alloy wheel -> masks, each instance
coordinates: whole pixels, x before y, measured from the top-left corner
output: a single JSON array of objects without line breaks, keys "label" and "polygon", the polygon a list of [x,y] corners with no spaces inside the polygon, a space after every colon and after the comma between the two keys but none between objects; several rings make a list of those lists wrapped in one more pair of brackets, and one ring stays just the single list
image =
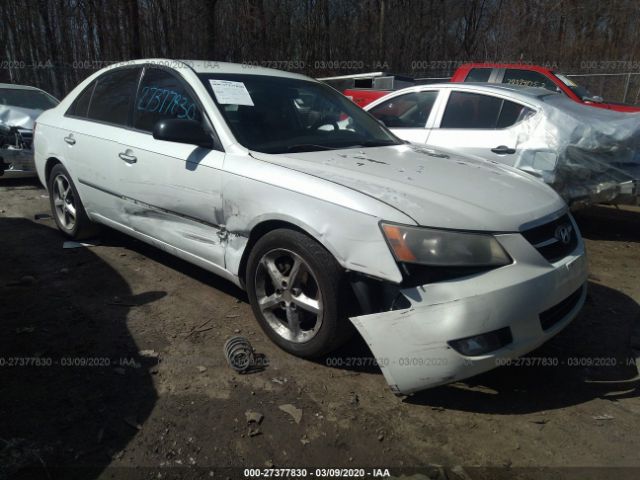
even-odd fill
[{"label": "alloy wheel", "polygon": [[55,178],[53,184],[53,201],[56,215],[61,225],[67,230],[71,230],[75,227],[77,211],[75,196],[69,180],[64,174],[58,174]]},{"label": "alloy wheel", "polygon": [[315,275],[308,263],[295,253],[285,249],[274,249],[263,255],[256,270],[255,277],[255,292],[260,310],[269,325],[278,335],[291,342],[302,343],[309,341],[317,334],[322,324],[323,314],[322,293]]}]

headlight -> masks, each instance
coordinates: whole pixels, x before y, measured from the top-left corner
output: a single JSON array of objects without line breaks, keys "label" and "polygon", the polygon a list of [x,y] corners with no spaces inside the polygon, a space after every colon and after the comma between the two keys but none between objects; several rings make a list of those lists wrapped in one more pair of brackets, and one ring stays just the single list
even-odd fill
[{"label": "headlight", "polygon": [[398,262],[402,262],[434,266],[462,267],[467,266],[501,266],[511,263],[511,259],[493,235],[452,231],[382,223],[381,227],[394,256]]}]

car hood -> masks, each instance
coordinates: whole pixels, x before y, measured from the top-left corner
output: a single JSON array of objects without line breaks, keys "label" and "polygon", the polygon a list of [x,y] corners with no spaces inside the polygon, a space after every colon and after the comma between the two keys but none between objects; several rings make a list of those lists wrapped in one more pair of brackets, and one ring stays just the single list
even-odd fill
[{"label": "car hood", "polygon": [[34,123],[39,115],[42,113],[42,110],[36,109],[30,109],[6,105],[0,105],[0,124],[16,127],[27,130],[32,130]]},{"label": "car hood", "polygon": [[414,219],[418,225],[447,228],[483,231],[518,231],[529,224],[566,208],[564,202],[553,190],[538,179],[510,167],[491,162],[415,145],[405,144],[396,146],[296,153],[275,155],[256,152],[250,152],[255,158],[318,177],[360,192],[392,206]]}]

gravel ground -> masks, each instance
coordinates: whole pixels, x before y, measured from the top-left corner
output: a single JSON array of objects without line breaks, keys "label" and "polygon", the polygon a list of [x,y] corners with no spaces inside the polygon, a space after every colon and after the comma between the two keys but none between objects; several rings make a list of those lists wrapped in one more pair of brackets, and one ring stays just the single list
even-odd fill
[{"label": "gravel ground", "polygon": [[[591,271],[589,296],[583,312],[566,330],[527,358],[557,357],[559,366],[524,365],[504,367],[460,383],[429,390],[405,399],[392,396],[379,370],[368,361],[370,353],[358,336],[330,358],[312,362],[293,357],[275,347],[258,327],[244,293],[218,277],[114,231],[104,231],[97,246],[66,250],[52,218],[35,218],[50,211],[45,191],[33,180],[0,180],[0,321],[0,474],[0,478],[243,478],[243,467],[303,467],[388,468],[393,476],[417,474],[413,478],[637,478],[640,473],[640,410],[636,362],[640,316],[640,209],[593,208],[577,217],[587,243]],[[226,339],[235,334],[246,336],[267,361],[265,369],[239,376],[225,364],[222,347]],[[260,423],[248,425],[247,411],[259,413]]]}]

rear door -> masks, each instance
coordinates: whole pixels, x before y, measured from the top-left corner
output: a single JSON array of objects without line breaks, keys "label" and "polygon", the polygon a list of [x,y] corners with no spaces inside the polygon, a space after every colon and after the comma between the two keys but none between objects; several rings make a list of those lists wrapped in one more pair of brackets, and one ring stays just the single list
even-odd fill
[{"label": "rear door", "polygon": [[367,111],[384,124],[396,135],[401,139],[416,143],[424,144],[427,138],[427,129],[432,122],[432,113],[438,97],[438,89],[411,92],[392,97]]},{"label": "rear door", "polygon": [[439,113],[434,126],[429,132],[426,143],[435,147],[449,148],[464,153],[510,165],[514,165],[517,158],[518,140],[517,125],[534,113],[533,109],[519,103],[496,96],[473,92],[451,90],[448,94],[444,107]]},{"label": "rear door", "polygon": [[115,69],[100,76],[83,91],[65,114],[65,119],[60,132],[66,145],[65,157],[69,158],[69,163],[85,208],[91,214],[110,219],[118,218],[122,207],[115,175],[120,163],[119,153],[125,150],[122,140],[126,138],[130,127],[133,102],[142,68],[133,66]]},{"label": "rear door", "polygon": [[189,119],[201,122],[215,139],[215,133],[193,91],[177,72],[171,69],[149,66],[145,70],[140,83],[133,111],[133,128],[127,135],[125,145],[118,160],[116,180],[119,190],[126,199],[121,221],[154,240],[156,245],[175,254],[186,253],[206,261],[207,266],[215,265],[224,268],[224,247],[225,233],[223,222],[221,189],[224,152],[181,143],[155,140],[152,134],[153,127],[158,121],[172,118]]}]

